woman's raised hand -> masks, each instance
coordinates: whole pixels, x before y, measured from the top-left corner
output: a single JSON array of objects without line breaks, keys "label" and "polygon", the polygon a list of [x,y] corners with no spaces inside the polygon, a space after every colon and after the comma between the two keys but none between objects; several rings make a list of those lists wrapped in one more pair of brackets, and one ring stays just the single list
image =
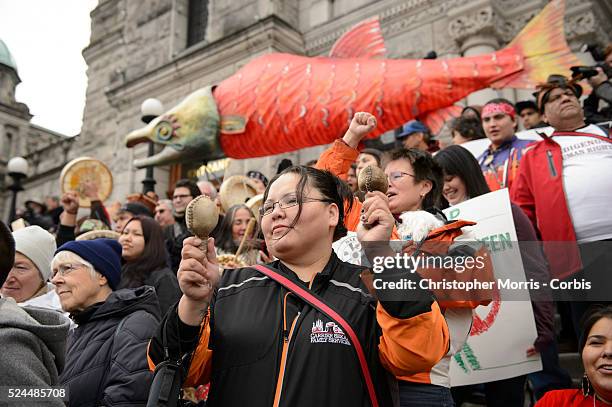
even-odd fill
[{"label": "woman's raised hand", "polygon": [[362,139],[377,126],[377,120],[373,114],[366,112],[357,112],[353,117],[348,129],[343,138],[344,142],[352,148],[356,148]]},{"label": "woman's raised hand", "polygon": [[360,222],[357,228],[357,237],[360,242],[381,242],[390,240],[395,223],[395,219],[389,209],[388,197],[380,191],[368,192],[362,206]]},{"label": "woman's raised hand", "polygon": [[200,322],[208,307],[215,289],[218,286],[220,278],[219,267],[216,257],[213,238],[208,238],[206,255],[199,247],[203,240],[196,237],[189,237],[184,240],[181,254],[182,258],[177,275],[180,288],[183,293],[179,306],[179,316],[182,321],[189,325],[199,325]]}]

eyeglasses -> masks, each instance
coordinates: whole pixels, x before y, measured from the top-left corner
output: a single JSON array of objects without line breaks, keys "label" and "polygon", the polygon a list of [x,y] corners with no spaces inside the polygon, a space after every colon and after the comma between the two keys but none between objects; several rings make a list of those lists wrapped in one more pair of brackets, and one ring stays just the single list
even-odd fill
[{"label": "eyeglasses", "polygon": [[85,266],[86,265],[78,264],[65,264],[59,266],[53,270],[52,277],[53,278],[58,274],[59,274],[63,277],[69,274],[78,269],[84,268]]},{"label": "eyeglasses", "polygon": [[[277,201],[266,201],[260,209],[260,215],[263,217],[271,214],[274,210],[277,203],[282,210],[287,209],[301,204],[296,195],[286,195],[281,198]],[[315,202],[324,202],[333,203],[332,199],[327,199],[313,198],[303,197],[302,203]]]},{"label": "eyeglasses", "polygon": [[189,194],[183,194],[181,195],[175,195],[173,196],[173,200],[181,199],[190,198],[193,196]]},{"label": "eyeglasses", "polygon": [[416,176],[415,175],[408,173],[400,171],[395,171],[390,173],[388,179],[389,177],[390,182],[394,183],[400,180],[405,176],[410,176],[414,178]]}]

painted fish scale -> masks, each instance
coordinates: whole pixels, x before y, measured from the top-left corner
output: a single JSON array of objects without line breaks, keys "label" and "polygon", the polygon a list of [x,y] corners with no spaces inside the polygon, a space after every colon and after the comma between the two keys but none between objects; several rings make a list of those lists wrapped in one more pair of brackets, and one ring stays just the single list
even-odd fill
[{"label": "painted fish scale", "polygon": [[475,91],[489,87],[520,87],[533,88],[551,74],[569,73],[569,67],[580,64],[565,42],[563,25],[564,5],[563,0],[552,0],[525,27],[506,48],[494,53],[464,58],[429,60],[401,60],[377,59],[386,52],[377,21],[370,20],[360,25],[360,30],[346,32],[332,49],[332,56],[312,58],[285,54],[269,54],[255,58],[238,72],[218,85],[212,92],[210,87],[196,91],[175,107],[146,126],[127,135],[125,144],[130,147],[145,141],[165,145],[164,149],[156,155],[134,161],[137,167],[185,162],[195,158],[204,161],[221,157],[246,158],[276,154],[332,142],[344,132],[354,112],[367,111],[375,113],[379,125],[370,137],[375,137],[414,118],[421,120],[436,131],[451,117],[458,114],[460,107],[452,104]]},{"label": "painted fish scale", "polygon": [[[511,48],[490,55],[444,60],[423,60],[417,76],[417,60],[378,60],[311,58],[280,54],[265,55],[247,64],[240,72],[240,80],[230,78],[219,85],[214,92],[221,116],[238,115],[248,119],[244,134],[221,134],[221,145],[227,155],[236,158],[252,157],[255,152],[259,155],[277,154],[282,152],[331,142],[345,130],[354,112],[367,111],[382,113],[378,126],[371,136],[375,137],[414,118],[413,106],[420,114],[447,106],[450,100],[459,100],[471,93],[517,72],[516,50]],[[312,78],[326,78],[318,81],[304,80],[304,74],[309,66],[312,71]],[[252,92],[257,95],[253,102]],[[416,100],[417,91],[420,97]]]}]

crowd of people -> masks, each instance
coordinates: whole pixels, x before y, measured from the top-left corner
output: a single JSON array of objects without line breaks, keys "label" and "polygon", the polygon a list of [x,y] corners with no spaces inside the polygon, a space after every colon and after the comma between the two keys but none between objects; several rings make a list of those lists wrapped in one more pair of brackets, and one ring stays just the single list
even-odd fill
[{"label": "crowd of people", "polygon": [[[492,99],[482,106],[468,106],[449,125],[454,145],[444,146],[421,121],[410,121],[396,131],[396,146],[391,152],[362,147],[367,135],[377,126],[376,116],[366,112],[355,113],[347,132],[307,166],[284,164],[271,179],[255,169],[244,175],[251,187],[262,196],[258,207],[241,202],[224,207],[217,185],[206,180],[178,179],[168,199],[160,199],[153,193],[130,195],[122,205],[106,208],[93,182],[84,183],[82,192],[92,203],[86,215],[75,191],[40,202],[28,201],[20,214],[27,226],[11,231],[0,221],[0,340],[6,351],[0,352],[1,386],[61,386],[68,389],[68,406],[165,405],[160,400],[181,397],[193,405],[310,406],[314,405],[459,406],[483,391],[487,406],[524,406],[526,386],[531,389],[538,406],[603,406],[612,404],[612,281],[608,273],[612,259],[612,214],[606,210],[612,185],[612,132],[600,122],[611,120],[612,99],[610,78],[599,67],[598,74],[588,79],[593,90],[582,108],[580,101],[584,89],[577,81],[554,74],[537,89],[535,99],[514,104],[505,98]],[[468,339],[475,309],[491,301],[450,301],[420,287],[408,298],[393,301],[377,295],[364,277],[366,268],[341,261],[331,246],[349,232],[355,233],[367,258],[395,255],[390,240],[411,241],[403,250],[412,255],[423,243],[454,241],[469,222],[447,220],[441,210],[507,187],[511,201],[511,214],[519,242],[542,242],[542,246],[527,245],[520,255],[527,277],[542,281],[585,278],[607,296],[555,302],[550,299],[531,302],[538,336],[524,354],[541,356],[543,370],[473,386],[450,387],[450,361]],[[186,220],[187,204],[202,194],[218,204],[221,212],[208,240],[193,236]],[[560,364],[554,312],[559,313],[583,360],[584,377],[578,389]],[[368,166],[378,167],[387,176],[387,191],[359,190],[359,178]],[[382,274],[388,281],[420,281],[425,275],[391,267]],[[476,156],[461,144],[487,138],[491,143]],[[527,140],[517,136],[518,129],[535,129],[540,139]],[[464,256],[469,249],[446,246],[444,256]],[[612,46],[607,49],[606,60],[612,68]],[[58,398],[50,405],[65,405]]]}]

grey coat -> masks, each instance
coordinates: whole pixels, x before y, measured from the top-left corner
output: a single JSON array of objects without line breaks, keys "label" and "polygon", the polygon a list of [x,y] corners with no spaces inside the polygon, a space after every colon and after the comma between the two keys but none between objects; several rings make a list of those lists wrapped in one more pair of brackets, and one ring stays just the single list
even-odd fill
[{"label": "grey coat", "polygon": [[[20,307],[11,299],[0,299],[0,373],[0,386],[21,386],[38,387],[59,386],[58,377],[63,368],[67,334],[70,325],[69,320],[60,313],[45,309],[30,307]],[[44,405],[64,406],[64,404],[59,400]]]}]

